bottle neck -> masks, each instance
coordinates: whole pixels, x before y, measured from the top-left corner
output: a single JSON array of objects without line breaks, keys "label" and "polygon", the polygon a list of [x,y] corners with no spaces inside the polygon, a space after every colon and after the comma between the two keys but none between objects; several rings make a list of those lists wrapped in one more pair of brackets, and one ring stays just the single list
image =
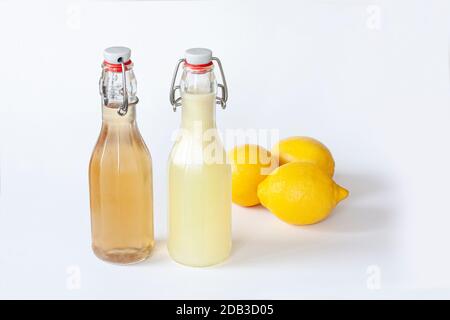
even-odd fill
[{"label": "bottle neck", "polygon": [[118,108],[116,104],[110,104],[102,107],[102,117],[103,123],[112,126],[136,126],[136,105],[129,105],[127,113],[123,116],[118,114]]},{"label": "bottle neck", "polygon": [[202,93],[198,94],[194,93],[182,93],[182,127],[186,129],[195,129],[203,131],[209,129],[216,128],[215,103],[215,93]]},{"label": "bottle neck", "polygon": [[102,72],[99,85],[100,85],[100,93],[102,97],[103,105],[122,105],[124,97],[124,88],[125,86],[128,97],[128,103],[135,103],[137,100],[136,94],[137,90],[137,84],[133,69],[133,65],[130,60],[125,66],[125,76],[126,80],[124,84],[122,69],[121,65],[112,65],[104,62],[102,66]]},{"label": "bottle neck", "polygon": [[191,128],[201,129],[202,131],[216,127],[215,114],[216,98],[217,84],[213,69],[213,64],[202,67],[198,67],[192,68],[185,65],[180,85],[181,86],[182,120],[182,127],[186,129],[193,129]]}]

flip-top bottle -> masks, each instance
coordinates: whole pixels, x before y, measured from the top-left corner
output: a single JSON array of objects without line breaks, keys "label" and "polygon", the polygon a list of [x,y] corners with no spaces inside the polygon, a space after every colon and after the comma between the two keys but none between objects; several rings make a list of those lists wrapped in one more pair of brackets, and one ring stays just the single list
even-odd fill
[{"label": "flip-top bottle", "polygon": [[[228,95],[226,83],[220,60],[212,56],[212,52],[208,49],[197,48],[187,50],[184,59],[179,60],[174,75],[170,92],[170,100],[174,110],[181,107],[181,129],[171,152],[168,165],[169,185],[169,230],[168,246],[171,257],[177,262],[191,266],[207,266],[221,262],[229,256],[231,247],[231,168],[226,159],[226,154],[216,126],[215,116],[216,104],[225,108]],[[221,73],[222,84],[217,84],[213,61],[217,64]],[[181,66],[183,70],[179,84],[176,84],[178,71]]]},{"label": "flip-top bottle", "polygon": [[102,128],[90,162],[89,171],[92,235],[92,245],[94,253],[101,259],[112,262],[124,264],[136,262],[146,259],[149,255],[154,245],[153,224],[152,175],[152,166],[150,154],[138,129],[136,121],[136,107],[138,100],[136,93],[136,81],[133,70],[133,64],[130,58],[131,53],[130,49],[122,47],[111,47],[104,50],[104,61],[102,65],[102,74],[99,82],[102,105]]}]

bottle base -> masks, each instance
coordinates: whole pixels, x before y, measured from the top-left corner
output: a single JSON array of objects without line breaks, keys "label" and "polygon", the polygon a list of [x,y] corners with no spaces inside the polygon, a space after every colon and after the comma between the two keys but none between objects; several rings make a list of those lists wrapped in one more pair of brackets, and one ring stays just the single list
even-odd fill
[{"label": "bottle base", "polygon": [[100,259],[104,261],[116,264],[123,265],[135,264],[143,261],[147,259],[150,255],[154,246],[143,248],[121,248],[108,250],[104,250],[94,246],[92,248],[95,255]]},{"label": "bottle base", "polygon": [[170,247],[169,250],[169,254],[172,259],[173,260],[177,263],[184,266],[190,267],[203,268],[210,267],[221,264],[228,260],[230,255],[231,250],[225,255],[215,259],[201,260],[203,261],[196,259],[189,259],[186,257],[183,258],[171,252]]},{"label": "bottle base", "polygon": [[189,262],[180,260],[173,257],[172,258],[175,262],[179,264],[187,267],[202,268],[212,267],[223,263],[228,259],[228,256],[222,259],[210,262],[201,262],[203,263],[195,262]]}]

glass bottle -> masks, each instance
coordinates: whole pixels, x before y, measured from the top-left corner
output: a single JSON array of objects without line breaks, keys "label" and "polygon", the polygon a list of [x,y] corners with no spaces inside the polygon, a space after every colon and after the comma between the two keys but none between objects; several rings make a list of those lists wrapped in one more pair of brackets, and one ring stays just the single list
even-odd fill
[{"label": "glass bottle", "polygon": [[[231,168],[226,159],[226,154],[216,126],[215,115],[216,103],[225,108],[227,97],[227,88],[220,61],[212,56],[212,52],[208,49],[194,48],[186,51],[186,57],[178,62],[172,83],[170,99],[175,111],[177,107],[181,107],[182,112],[181,121],[181,129],[171,152],[168,165],[169,185],[169,230],[168,247],[170,255],[176,262],[190,266],[208,266],[222,262],[229,256],[232,244],[231,235]],[[221,72],[223,84],[218,85],[215,77],[213,61],[216,61]],[[182,64],[183,68],[180,84],[175,86],[178,70]],[[221,90],[222,98],[216,97],[218,86]]]},{"label": "glass bottle", "polygon": [[111,47],[104,51],[104,61],[102,65],[102,75],[100,79],[100,92],[102,99],[102,128],[91,158],[89,169],[92,239],[92,247],[94,252],[100,259],[115,263],[126,264],[138,262],[147,259],[154,245],[153,222],[152,177],[152,166],[150,154],[138,129],[136,122],[136,105],[138,101],[136,94],[136,81],[133,70],[133,64],[130,58],[131,53],[130,49],[122,47]]}]

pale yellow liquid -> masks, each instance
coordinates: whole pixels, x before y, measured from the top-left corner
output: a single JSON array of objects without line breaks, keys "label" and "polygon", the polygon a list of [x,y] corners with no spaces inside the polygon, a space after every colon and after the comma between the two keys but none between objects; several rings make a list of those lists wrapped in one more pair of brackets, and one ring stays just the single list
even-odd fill
[{"label": "pale yellow liquid", "polygon": [[[183,94],[183,105],[182,128],[184,132],[174,146],[169,159],[169,237],[168,246],[171,257],[179,263],[191,266],[209,266],[223,261],[230,255],[231,245],[231,168],[226,162],[226,155],[220,138],[209,141],[204,141],[202,135],[207,129],[211,133],[218,132],[215,128],[215,94]],[[218,151],[214,162],[203,151],[212,149]],[[197,134],[193,131],[197,130]]]},{"label": "pale yellow liquid", "polygon": [[128,113],[125,117],[118,116],[116,108],[103,107],[103,126],[91,159],[89,171],[90,181],[91,216],[93,248],[94,253],[101,259],[116,263],[126,264],[141,261],[148,257],[154,245],[153,222],[152,175],[151,157],[135,123],[135,106],[130,106]]}]

